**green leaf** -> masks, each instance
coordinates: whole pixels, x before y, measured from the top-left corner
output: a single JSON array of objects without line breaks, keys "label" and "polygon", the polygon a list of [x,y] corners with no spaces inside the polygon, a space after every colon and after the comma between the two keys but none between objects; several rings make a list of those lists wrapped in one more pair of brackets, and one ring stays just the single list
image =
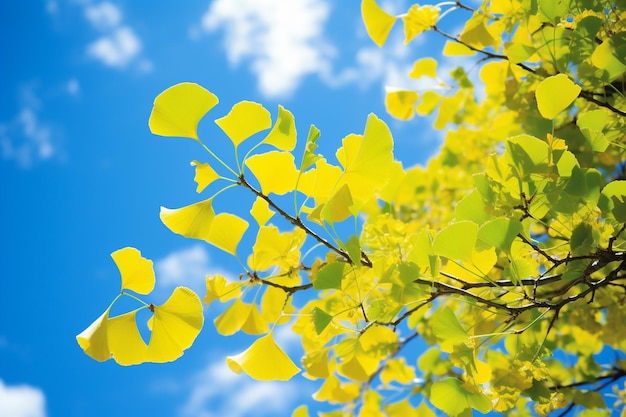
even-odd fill
[{"label": "green leaf", "polygon": [[271,127],[271,116],[268,110],[258,103],[249,101],[242,101],[235,104],[227,115],[219,119],[215,120],[215,122],[231,140],[236,148],[239,144],[253,135]]},{"label": "green leaf", "polygon": [[490,217],[486,210],[486,208],[483,199],[479,190],[473,190],[472,192],[461,199],[455,207],[455,218],[457,221],[468,220],[472,221],[477,224],[482,224],[487,221]]},{"label": "green leaf", "polygon": [[568,16],[570,12],[570,0],[539,0],[539,9],[549,22],[554,23],[560,23],[560,20]]},{"label": "green leaf", "polygon": [[587,223],[579,223],[574,229],[571,236],[570,241],[570,245],[571,251],[573,255],[581,255],[588,252],[593,247],[594,241],[592,231],[592,227]]},{"label": "green leaf", "polygon": [[360,267],[361,255],[361,248],[358,236],[352,235],[345,244],[346,250],[353,264]]},{"label": "green leaf", "polygon": [[469,336],[458,320],[451,308],[446,306],[435,312],[431,318],[433,334],[443,343],[452,345],[464,342]]},{"label": "green leaf", "polygon": [[313,316],[313,320],[315,328],[317,334],[320,335],[324,330],[331,322],[333,318],[330,314],[327,313],[323,310],[317,307],[315,307],[312,312]]},{"label": "green leaf", "polygon": [[560,113],[572,104],[582,90],[582,88],[569,79],[567,75],[563,74],[557,74],[543,80],[537,87],[535,94],[539,111],[544,118],[549,119],[554,119]]},{"label": "green leaf", "polygon": [[445,257],[452,260],[471,260],[471,256],[477,239],[478,229],[478,225],[469,221],[462,221],[451,224],[442,230],[435,236],[433,244],[433,252],[437,255]]},{"label": "green leaf", "polygon": [[487,222],[478,230],[478,238],[504,252],[509,253],[513,241],[522,230],[522,225],[519,220],[515,219],[501,217]]},{"label": "green leaf", "polygon": [[471,392],[466,389],[463,382],[455,378],[448,378],[443,380],[434,382],[431,389],[430,400],[434,405],[448,415],[454,417],[459,415],[468,409],[475,409],[484,414],[492,410],[492,404],[488,397],[481,393],[477,392]]},{"label": "green leaf", "polygon": [[304,172],[308,168],[322,158],[322,156],[315,153],[318,146],[317,141],[320,136],[320,131],[315,125],[311,125],[309,131],[307,139],[300,169],[300,172]]},{"label": "green leaf", "polygon": [[195,83],[179,83],[165,90],[155,98],[148,124],[151,132],[156,135],[192,138],[198,140],[197,131],[197,125],[204,115],[218,103],[218,99],[214,94]]},{"label": "green leaf", "polygon": [[313,286],[316,290],[331,289],[340,289],[344,274],[345,263],[341,262],[333,262],[322,267],[318,272],[313,282]]},{"label": "green leaf", "polygon": [[602,191],[602,195],[598,205],[603,212],[610,212],[618,222],[626,222],[626,180],[616,180],[606,185]]},{"label": "green leaf", "polygon": [[378,6],[375,0],[362,0],[361,5],[361,11],[364,24],[367,32],[370,37],[379,47],[383,46],[389,34],[397,19],[395,16],[390,15]]},{"label": "green leaf", "polygon": [[266,138],[261,142],[272,145],[281,150],[288,151],[292,151],[296,144],[296,138],[297,136],[295,123],[293,114],[280,105],[278,107],[278,117],[274,126]]},{"label": "green leaf", "polygon": [[592,64],[600,69],[604,70],[607,81],[612,81],[622,75],[626,70],[626,32],[621,32],[614,35],[596,48],[591,57]]}]

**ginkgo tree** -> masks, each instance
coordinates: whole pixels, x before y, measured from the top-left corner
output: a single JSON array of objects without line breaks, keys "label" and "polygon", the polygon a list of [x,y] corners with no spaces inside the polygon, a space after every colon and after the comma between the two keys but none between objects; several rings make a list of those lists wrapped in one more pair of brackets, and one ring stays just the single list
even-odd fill
[{"label": "ginkgo tree", "polygon": [[[374,416],[471,415],[473,410],[516,416],[578,413],[587,416],[625,415],[626,341],[626,5],[625,1],[577,0],[487,0],[475,9],[461,2],[411,6],[402,16],[391,15],[373,0],[362,0],[362,16],[368,35],[382,48],[395,25],[403,25],[406,44],[427,31],[446,40],[443,55],[452,62],[456,56],[473,56],[474,68],[456,67],[445,85],[436,58],[419,58],[407,77],[436,79],[436,90],[390,90],[385,98],[388,112],[399,120],[430,115],[446,136],[439,153],[424,166],[404,167],[394,159],[392,132],[380,118],[370,113],[362,133],[344,137],[333,159],[317,153],[318,129],[312,125],[306,135],[297,132],[293,113],[279,105],[275,118],[260,104],[242,100],[214,121],[232,143],[232,155],[219,155],[198,135],[197,125],[218,103],[218,97],[196,83],[173,85],[156,97],[148,125],[154,135],[191,138],[205,151],[194,160],[196,191],[209,196],[182,208],[161,208],[160,219],[168,229],[187,238],[202,240],[240,259],[242,279],[232,282],[219,275],[207,276],[204,304],[219,302],[227,305],[213,323],[224,337],[240,332],[257,336],[253,343],[225,360],[232,370],[259,380],[288,380],[300,373],[320,384],[312,398],[331,405],[321,416]],[[98,361],[113,359],[123,365],[176,360],[192,344],[203,324],[201,299],[187,288],[178,287],[163,305],[157,306],[141,299],[153,289],[155,278],[151,262],[131,247],[111,254],[121,273],[121,291],[112,304],[125,295],[138,301],[139,309],[111,318],[110,308],[76,338],[83,351]],[[213,202],[237,187],[250,192],[249,217],[215,211]],[[279,326],[289,326],[302,342],[304,357],[290,358],[272,336]],[[152,313],[148,343],[137,330],[136,312],[147,309]],[[466,22],[458,35],[445,28],[451,15]],[[256,236],[250,248],[241,244],[244,235]],[[298,417],[310,415],[303,405],[293,412]],[[304,141],[303,151],[295,152],[297,141]]]}]

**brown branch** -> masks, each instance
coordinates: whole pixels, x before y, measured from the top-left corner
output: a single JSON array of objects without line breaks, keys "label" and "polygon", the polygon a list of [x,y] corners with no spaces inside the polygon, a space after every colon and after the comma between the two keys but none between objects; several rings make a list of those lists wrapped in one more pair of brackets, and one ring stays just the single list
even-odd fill
[{"label": "brown branch", "polygon": [[[250,190],[257,196],[266,201],[272,208],[293,225],[301,229],[310,236],[329,249],[343,257],[349,265],[353,263],[347,252],[341,249],[336,247],[305,225],[299,217],[294,217],[279,207],[266,195],[256,189],[250,184],[248,183],[243,174],[239,175],[239,184]],[[372,267],[372,261],[362,252],[361,264],[368,267]]]},{"label": "brown branch", "polygon": [[264,279],[258,278],[256,281],[268,286],[281,289],[282,290],[290,295],[294,294],[294,293],[299,291],[306,290],[313,287],[313,284],[311,283],[306,284],[293,287],[290,287],[275,283],[271,281]]}]

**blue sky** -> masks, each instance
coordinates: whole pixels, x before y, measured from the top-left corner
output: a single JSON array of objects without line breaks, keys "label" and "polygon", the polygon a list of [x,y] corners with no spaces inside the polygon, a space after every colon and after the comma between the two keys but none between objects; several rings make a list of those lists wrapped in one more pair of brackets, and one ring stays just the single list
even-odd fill
[{"label": "blue sky", "polygon": [[[31,1],[0,2],[0,171],[0,237],[0,415],[10,417],[148,415],[156,416],[285,415],[297,404],[308,402],[317,385],[299,377],[289,384],[257,383],[228,371],[224,356],[242,351],[252,339],[241,336],[226,339],[214,333],[212,321],[221,309],[214,305],[206,310],[206,326],[192,348],[176,363],[127,367],[93,361],[80,350],[74,337],[100,315],[119,290],[119,275],[109,253],[130,245],[155,262],[157,277],[155,303],[163,302],[173,287],[184,284],[203,294],[204,275],[217,272],[236,278],[240,272],[236,261],[209,246],[173,235],[158,219],[159,206],[178,207],[199,201],[189,162],[207,155],[191,140],[154,137],[146,125],[155,96],[169,86],[186,80],[198,83],[217,94],[221,101],[200,128],[209,132],[210,121],[227,113],[233,103],[244,99],[261,102],[275,115],[279,102],[294,113],[301,137],[313,122],[322,132],[319,149],[330,157],[346,134],[362,132],[368,113],[374,112],[388,122],[396,140],[396,156],[407,166],[426,161],[435,151],[442,134],[429,130],[429,120],[394,121],[384,111],[384,86],[403,87],[415,86],[405,76],[414,61],[442,47],[433,37],[402,48],[402,27],[395,28],[388,46],[380,50],[367,37],[360,20],[359,1],[295,0],[136,1]],[[280,343],[297,358],[297,341],[286,332],[276,335]],[[398,13],[404,8],[400,1],[387,8]]]}]

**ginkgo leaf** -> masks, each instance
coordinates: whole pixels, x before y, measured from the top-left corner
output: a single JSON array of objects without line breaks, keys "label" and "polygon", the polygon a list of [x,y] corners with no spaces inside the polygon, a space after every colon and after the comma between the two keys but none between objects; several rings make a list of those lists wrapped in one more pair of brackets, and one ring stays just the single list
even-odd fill
[{"label": "ginkgo leaf", "polygon": [[539,111],[544,118],[549,119],[553,119],[570,105],[577,98],[581,91],[581,87],[570,80],[566,74],[557,74],[543,80],[537,87],[535,94]]},{"label": "ginkgo leaf", "polygon": [[308,407],[305,405],[301,405],[294,409],[294,410],[291,416],[292,417],[310,417],[308,410]]},{"label": "ginkgo leaf", "polygon": [[259,338],[247,349],[243,352],[237,355],[227,357],[226,360],[230,369],[238,374],[244,372],[255,380],[268,381],[274,380],[287,381],[301,371],[289,357],[275,342],[272,333],[268,334]]},{"label": "ginkgo leaf", "polygon": [[431,389],[430,401],[438,408],[446,413],[446,415],[454,417],[459,415],[467,409],[475,409],[484,414],[492,410],[492,404],[487,396],[479,392],[471,392],[465,389],[463,382],[455,378],[448,378],[443,380],[434,382]]},{"label": "ginkgo leaf", "polygon": [[349,188],[347,184],[343,184],[335,193],[321,208],[320,219],[324,220],[329,223],[333,223],[340,222],[353,215],[353,199]]},{"label": "ginkgo leaf", "polygon": [[439,17],[440,10],[438,7],[430,5],[422,5],[414,4],[402,18],[404,24],[405,40],[405,44],[407,44],[419,34],[435,26]]},{"label": "ginkgo leaf", "polygon": [[591,61],[593,65],[605,71],[606,78],[610,81],[612,81],[626,72],[626,32],[615,33],[612,37],[602,42],[594,51],[591,57]]},{"label": "ginkgo leaf", "polygon": [[413,118],[415,112],[414,108],[418,98],[417,92],[410,90],[401,90],[397,91],[390,91],[385,94],[385,106],[388,113],[394,117],[401,120],[409,120]]},{"label": "ginkgo leaf", "polygon": [[386,385],[393,381],[396,381],[403,384],[410,384],[416,377],[414,367],[407,365],[405,358],[399,358],[390,359],[386,364],[380,376],[382,382]]},{"label": "ginkgo leaf", "polygon": [[203,326],[204,320],[202,304],[197,295],[191,290],[185,287],[177,287],[165,303],[159,306],[154,306],[154,315],[152,321],[152,333],[147,351],[147,361],[160,363],[172,361],[183,355],[183,351],[192,345]]},{"label": "ginkgo leaf", "polygon": [[225,336],[229,336],[236,333],[241,330],[241,329],[248,319],[249,316],[252,309],[252,305],[244,302],[238,297],[226,310],[214,320],[215,327],[218,333]]},{"label": "ginkgo leaf", "polygon": [[296,139],[297,133],[293,114],[288,110],[286,110],[283,106],[279,105],[278,108],[278,115],[276,123],[270,132],[262,142],[263,143],[269,144],[281,150],[288,151],[292,151],[296,144]]},{"label": "ginkgo leaf", "polygon": [[248,260],[248,264],[250,268],[256,271],[263,271],[273,267],[278,267],[285,271],[300,265],[300,249],[306,237],[306,233],[301,228],[294,228],[293,232],[280,233],[277,227],[272,225],[260,227],[252,253]]},{"label": "ginkgo leaf", "polygon": [[320,131],[315,125],[311,125],[309,131],[306,142],[304,152],[300,169],[300,172],[304,172],[308,168],[322,158],[322,156],[315,153],[318,146],[317,142],[320,136]]},{"label": "ginkgo leaf", "polygon": [[160,217],[161,221],[173,232],[188,238],[204,240],[229,253],[236,255],[236,250],[237,246],[248,226],[248,222],[235,215],[228,213],[222,213],[215,215],[212,206],[212,199],[208,199],[197,203],[177,209],[169,209],[161,206]]},{"label": "ginkgo leaf", "polygon": [[119,364],[124,366],[140,364],[147,361],[147,346],[140,334],[137,324],[136,317],[137,310],[130,312],[110,319],[108,327],[109,337],[109,346],[114,360]]},{"label": "ginkgo leaf", "polygon": [[444,344],[451,345],[463,342],[468,338],[468,334],[461,325],[451,308],[446,306],[435,312],[432,317],[432,327],[434,335],[442,342],[442,347]]},{"label": "ginkgo leaf", "polygon": [[347,265],[343,262],[334,262],[323,266],[318,272],[313,282],[313,286],[316,290],[329,289],[341,289],[341,284],[344,274],[344,269]]},{"label": "ginkgo leaf", "polygon": [[616,220],[622,222],[626,222],[626,180],[615,180],[606,185],[602,191],[601,197],[597,205],[605,212],[611,212]]},{"label": "ginkgo leaf", "polygon": [[259,226],[264,226],[275,213],[270,209],[267,201],[261,197],[257,197],[251,208],[250,213],[257,222]]},{"label": "ginkgo leaf", "polygon": [[228,301],[230,299],[238,297],[241,293],[241,284],[236,282],[228,282],[226,278],[221,275],[206,276],[206,287],[207,289],[205,297],[203,301],[207,305],[216,299],[222,302]]},{"label": "ginkgo leaf", "polygon": [[318,335],[322,333],[327,326],[331,323],[333,317],[318,307],[315,307],[312,312],[315,329]]},{"label": "ginkgo leaf", "polygon": [[196,192],[200,193],[209,185],[221,176],[207,163],[201,163],[196,160],[194,160],[189,164],[196,168],[194,180],[197,184]]},{"label": "ginkgo leaf", "polygon": [[379,47],[383,46],[397,18],[387,13],[379,7],[375,0],[363,0],[361,4],[361,9],[363,21],[367,32],[370,37]]},{"label": "ginkgo leaf", "polygon": [[218,98],[212,93],[197,84],[185,82],[175,85],[165,90],[156,97],[149,120],[149,127],[151,132],[156,135],[186,137],[198,140],[197,131],[197,127],[199,122],[209,110],[211,110],[218,102]]},{"label": "ginkgo leaf", "polygon": [[502,251],[509,252],[513,241],[522,231],[522,225],[519,220],[510,218],[501,217],[489,221],[480,227],[478,234],[478,238]]},{"label": "ginkgo leaf", "polygon": [[236,148],[242,142],[255,134],[271,127],[271,116],[268,110],[258,103],[249,101],[242,101],[235,104],[227,115],[214,121],[224,132],[230,139]]},{"label": "ginkgo leaf", "polygon": [[437,61],[433,58],[427,57],[428,58],[423,58],[416,61],[415,62],[411,71],[408,76],[415,79],[425,76],[436,78]]},{"label": "ginkgo leaf", "polygon": [[246,334],[255,335],[267,333],[269,331],[269,327],[267,322],[261,314],[257,305],[252,303],[250,311],[246,320],[240,329]]},{"label": "ginkgo leaf", "polygon": [[488,30],[485,23],[487,20],[483,14],[476,14],[468,20],[459,38],[466,44],[481,47],[493,45],[495,40]]},{"label": "ginkgo leaf", "polygon": [[282,195],[294,190],[298,177],[299,172],[295,166],[294,157],[290,152],[273,151],[254,155],[246,159],[245,164],[257,179],[261,187],[261,191],[266,195],[272,194]]},{"label": "ginkgo leaf", "polygon": [[104,313],[82,332],[76,336],[77,341],[79,345],[87,355],[100,362],[105,361],[111,358],[111,352],[109,348],[108,337],[108,326],[109,308]]},{"label": "ginkgo leaf", "polygon": [[153,268],[153,261],[142,257],[140,251],[131,247],[126,247],[113,252],[111,256],[119,269],[121,277],[121,286],[122,290],[126,289],[131,290],[139,294],[147,294],[151,292],[155,285],[155,274]]},{"label": "ginkgo leaf", "polygon": [[435,237],[433,243],[433,250],[436,255],[443,256],[452,260],[470,260],[476,243],[478,230],[478,225],[470,221],[459,221],[448,226],[439,232]]}]

